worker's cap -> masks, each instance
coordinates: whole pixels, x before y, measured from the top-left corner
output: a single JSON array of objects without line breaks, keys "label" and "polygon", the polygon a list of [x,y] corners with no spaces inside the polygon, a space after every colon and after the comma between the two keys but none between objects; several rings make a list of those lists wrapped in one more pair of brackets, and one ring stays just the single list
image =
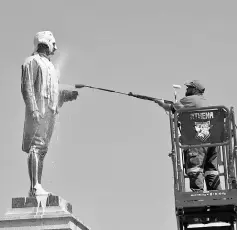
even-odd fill
[{"label": "worker's cap", "polygon": [[189,81],[185,82],[184,86],[185,84],[188,88],[190,86],[195,88],[199,90],[199,91],[203,91],[204,93],[205,89],[205,88],[203,84],[198,80],[191,80],[193,81]]}]

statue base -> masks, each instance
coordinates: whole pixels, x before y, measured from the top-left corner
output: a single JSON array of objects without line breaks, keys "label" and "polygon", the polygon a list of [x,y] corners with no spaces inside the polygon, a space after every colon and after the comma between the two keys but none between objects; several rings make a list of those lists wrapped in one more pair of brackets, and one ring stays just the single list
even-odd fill
[{"label": "statue base", "polygon": [[89,230],[86,226],[73,216],[72,211],[72,205],[58,196],[53,195],[45,195],[34,197],[28,197],[12,198],[12,208],[6,213],[4,217],[0,219],[0,229],[15,230],[50,230],[58,230],[62,229],[66,230]]}]

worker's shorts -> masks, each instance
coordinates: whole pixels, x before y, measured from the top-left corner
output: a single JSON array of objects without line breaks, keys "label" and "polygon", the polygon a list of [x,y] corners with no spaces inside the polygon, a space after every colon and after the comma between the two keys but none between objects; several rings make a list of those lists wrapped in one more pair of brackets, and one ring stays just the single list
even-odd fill
[{"label": "worker's shorts", "polygon": [[191,190],[196,191],[205,189],[204,188],[204,180],[205,178],[207,190],[219,190],[221,189],[218,169],[217,156],[216,148],[214,147],[200,147],[198,148],[185,149],[184,153],[185,167],[186,173],[188,176],[190,180],[190,186]]}]

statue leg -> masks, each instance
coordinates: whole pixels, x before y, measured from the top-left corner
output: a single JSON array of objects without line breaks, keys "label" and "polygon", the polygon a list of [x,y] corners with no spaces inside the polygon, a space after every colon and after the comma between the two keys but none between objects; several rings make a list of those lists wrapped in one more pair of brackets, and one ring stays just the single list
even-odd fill
[{"label": "statue leg", "polygon": [[38,191],[37,193],[41,194],[48,193],[42,188],[41,183],[44,159],[46,154],[48,150],[48,148],[53,132],[55,124],[55,116],[50,109],[49,109],[45,115],[44,122],[42,122],[42,127],[44,127],[44,131],[41,133],[45,135],[43,141],[41,138],[41,142],[42,144],[39,149],[38,154],[38,163],[39,161],[38,168]]},{"label": "statue leg", "polygon": [[28,164],[28,170],[30,181],[30,187],[29,196],[35,196],[35,186],[37,183],[37,173],[38,165],[37,167],[38,161],[37,163],[38,159],[36,151],[37,151],[33,145],[28,154],[27,162]]},{"label": "statue leg", "polygon": [[39,162],[38,167],[38,176],[37,174],[38,178],[38,183],[41,184],[42,173],[43,171],[44,155],[43,157],[40,153],[38,156],[39,159],[38,164]]},{"label": "statue leg", "polygon": [[31,185],[30,186],[29,196],[43,195],[47,195],[49,193],[43,189],[41,183],[42,174],[43,168],[43,163],[46,152],[35,148],[35,146],[32,146],[28,156],[28,168]]},{"label": "statue leg", "polygon": [[44,159],[46,154],[48,150],[48,148],[54,128],[55,122],[55,116],[50,109],[45,114],[43,119],[41,119],[40,125],[36,125],[32,127],[28,127],[27,131],[30,132],[30,142],[27,146],[31,145],[28,155],[28,168],[31,184],[29,195],[32,196],[49,194],[42,188],[41,183]]},{"label": "statue leg", "polygon": [[48,192],[43,189],[41,183],[42,174],[43,170],[43,165],[45,156],[47,152],[46,150],[39,150],[38,153],[38,162],[37,179],[38,183],[36,185],[36,195],[41,195],[48,194]]}]

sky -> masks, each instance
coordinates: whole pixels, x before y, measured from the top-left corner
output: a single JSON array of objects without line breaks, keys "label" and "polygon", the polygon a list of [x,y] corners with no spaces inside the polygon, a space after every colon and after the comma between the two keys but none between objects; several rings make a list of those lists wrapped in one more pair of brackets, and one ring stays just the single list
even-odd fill
[{"label": "sky", "polygon": [[[55,63],[60,63],[61,71],[60,80],[62,84],[84,84],[121,91],[126,93],[131,92],[169,100],[174,100],[172,85],[177,84],[183,85],[178,97],[182,97],[185,91],[183,84],[186,80],[200,79],[206,87],[206,96],[213,105],[237,106],[235,98],[237,68],[237,29],[236,1],[202,0],[197,1],[183,0],[178,1],[172,0],[119,0],[86,0],[57,0],[46,1],[24,0],[18,1],[2,0],[0,11],[1,44],[0,93],[1,101],[0,126],[1,150],[0,173],[1,188],[0,193],[0,217],[11,207],[11,198],[28,196],[29,182],[26,160],[26,154],[21,151],[25,107],[20,90],[21,80],[21,66],[25,59],[33,50],[33,38],[38,31],[47,30],[52,31],[56,39],[58,50],[52,60]],[[172,163],[168,155],[171,150],[169,120],[165,112],[155,103],[121,95],[85,88],[79,90],[79,96],[77,100],[64,105],[57,120],[57,124],[45,162],[42,183],[43,187],[71,203],[73,208],[73,214],[89,228],[99,230],[112,230],[175,229],[176,225],[172,171]]]}]

